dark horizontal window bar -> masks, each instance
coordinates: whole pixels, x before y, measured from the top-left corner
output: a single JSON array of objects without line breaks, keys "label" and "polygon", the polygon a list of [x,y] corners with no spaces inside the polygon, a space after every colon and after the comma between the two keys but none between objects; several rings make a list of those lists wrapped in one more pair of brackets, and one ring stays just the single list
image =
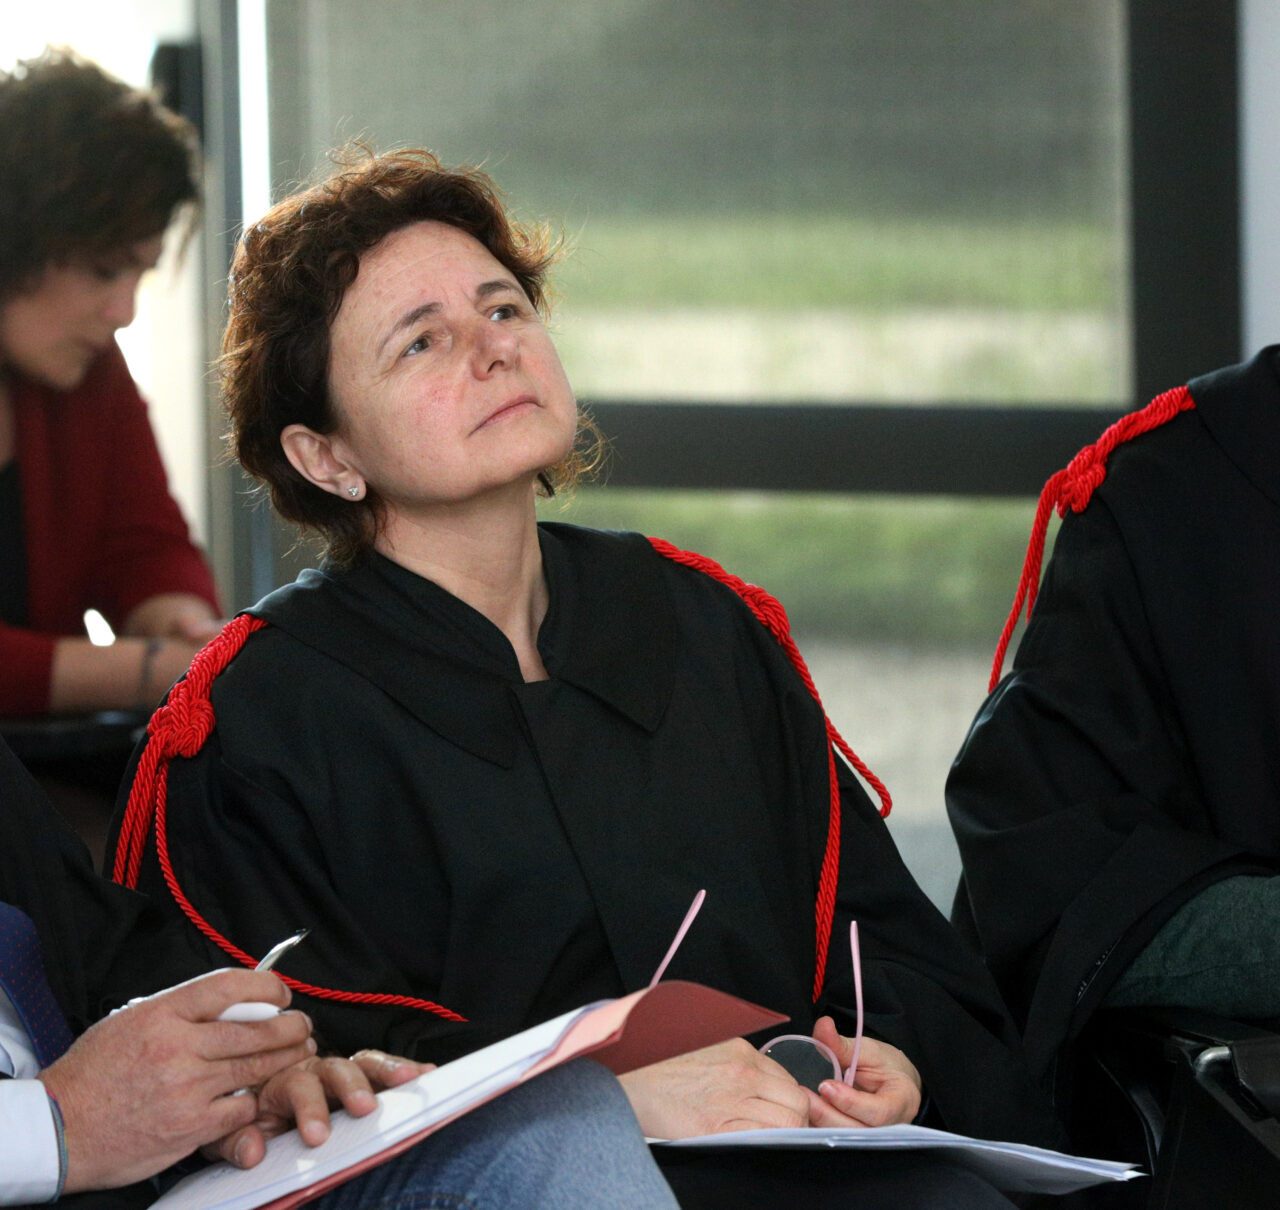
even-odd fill
[{"label": "dark horizontal window bar", "polygon": [[612,451],[603,481],[617,487],[1009,496],[1037,496],[1045,480],[1121,414],[1119,410],[1059,407],[629,403],[586,403],[608,440]]}]

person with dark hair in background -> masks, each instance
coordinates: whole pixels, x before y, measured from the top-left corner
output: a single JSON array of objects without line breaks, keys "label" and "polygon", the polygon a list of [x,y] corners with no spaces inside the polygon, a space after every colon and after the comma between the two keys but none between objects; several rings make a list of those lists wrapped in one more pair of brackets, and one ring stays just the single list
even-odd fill
[{"label": "person with dark hair in background", "polygon": [[[965,867],[954,921],[981,948],[1023,1032],[1032,1068],[1057,1084],[1064,1105],[1071,1093],[1074,1042],[1101,1006],[1185,1007],[1237,1018],[1280,1019],[1280,561],[1280,346],[1271,346],[1248,362],[1199,377],[1119,421],[1046,485],[1023,582],[1035,604],[1011,672],[996,684],[976,717],[947,782],[947,804]],[[1064,518],[1038,597],[1034,592],[1049,513],[1056,504]],[[1020,590],[1006,640],[1026,593]]]},{"label": "person with dark hair in background", "polygon": [[[536,521],[535,494],[561,490],[582,472],[593,443],[544,322],[545,278],[554,250],[545,230],[517,226],[484,173],[444,168],[430,152],[352,153],[325,182],[280,203],[245,232],[233,267],[221,376],[239,461],[267,487],[280,514],[323,536],[327,560],[229,624],[158,713],[117,832],[115,875],[201,924],[211,961],[229,944],[253,953],[289,919],[313,924],[296,976],[339,995],[305,1000],[322,1036],[341,1049],[372,1043],[423,1058],[452,1057],[588,1001],[625,994],[647,984],[699,887],[707,900],[668,970],[789,1014],[792,1030],[818,1039],[842,1074],[854,1061],[858,995],[849,942],[851,920],[861,929],[867,1032],[851,1084],[829,1075],[812,1090],[741,1038],[621,1077],[645,1133],[670,1138],[762,1126],[936,1124],[967,1133],[1051,1143],[1058,1128],[1026,1074],[991,980],[910,878],[876,809],[836,751],[776,602],[706,561],[653,540]],[[873,1159],[813,1154],[663,1159],[683,1205],[1008,1205],[975,1174],[918,1156]]]},{"label": "person with dark hair in background", "polygon": [[[157,263],[170,224],[192,221],[198,194],[197,154],[193,129],[146,93],[132,88],[67,50],[52,50],[0,74],[0,717],[151,706],[218,627],[219,607],[211,575],[169,491],[146,409],[113,337],[133,319],[139,279]],[[120,636],[112,646],[94,646],[84,634],[83,614],[97,608]]]}]

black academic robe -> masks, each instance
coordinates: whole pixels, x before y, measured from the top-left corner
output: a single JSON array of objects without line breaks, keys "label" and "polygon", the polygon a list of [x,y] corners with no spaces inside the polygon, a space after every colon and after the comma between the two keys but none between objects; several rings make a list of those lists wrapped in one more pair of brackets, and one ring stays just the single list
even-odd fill
[{"label": "black academic robe", "polygon": [[[178,883],[212,925],[254,956],[303,924],[313,931],[278,969],[320,987],[423,996],[466,1017],[458,1024],[417,1011],[300,999],[328,1043],[343,1052],[370,1044],[440,1062],[593,999],[634,991],[648,983],[698,888],[709,895],[666,976],[701,981],[790,1014],[791,1028],[807,1032],[820,1011],[852,1034],[854,1000],[847,937],[850,917],[859,920],[869,1032],[900,1047],[920,1066],[937,1122],[986,1136],[1053,1139],[1056,1131],[1016,1052],[1011,1024],[985,971],[911,880],[878,813],[851,774],[842,771],[843,811],[839,893],[825,991],[813,1005],[817,879],[828,831],[828,762],[822,714],[777,644],[730,589],[659,556],[643,538],[547,524],[539,528],[551,602],[538,642],[550,681],[525,685],[509,643],[486,619],[439,587],[374,554],[347,571],[309,571],[250,611],[271,624],[253,635],[212,688],[216,727],[200,753],[169,766],[167,839]],[[152,835],[140,886],[173,905],[160,879]]]},{"label": "black academic robe", "polygon": [[1272,347],[1248,362],[1190,382],[1195,408],[1116,449],[1087,509],[1065,518],[1014,668],[982,706],[946,786],[948,807],[965,865],[953,918],[981,948],[1023,1030],[1033,1069],[1049,1073],[1066,1042],[1078,1034],[1126,966],[1182,903],[1214,881],[1236,872],[1273,872],[1280,864],[1280,347]]}]

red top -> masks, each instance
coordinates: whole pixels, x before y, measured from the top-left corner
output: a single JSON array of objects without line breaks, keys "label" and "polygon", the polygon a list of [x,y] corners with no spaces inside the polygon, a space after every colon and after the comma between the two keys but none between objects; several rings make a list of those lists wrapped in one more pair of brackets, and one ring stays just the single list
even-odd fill
[{"label": "red top", "polygon": [[115,346],[92,366],[81,386],[64,393],[17,378],[12,382],[16,456],[19,467],[27,573],[27,629],[0,624],[0,716],[44,713],[48,709],[53,648],[58,637],[84,634],[83,613],[97,608],[117,630],[136,606],[159,593],[194,593],[219,610],[212,576],[199,550],[192,544],[184,518],[169,489],[144,402]]}]

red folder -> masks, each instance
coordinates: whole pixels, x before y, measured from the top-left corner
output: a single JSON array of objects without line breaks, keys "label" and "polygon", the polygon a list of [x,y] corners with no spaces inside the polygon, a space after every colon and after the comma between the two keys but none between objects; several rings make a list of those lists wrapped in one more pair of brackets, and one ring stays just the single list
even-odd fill
[{"label": "red folder", "polygon": [[[334,1135],[318,1148],[306,1148],[295,1131],[270,1141],[267,1158],[259,1168],[242,1171],[220,1164],[186,1178],[155,1203],[153,1210],[288,1210],[311,1200],[403,1152],[428,1135],[520,1083],[573,1058],[588,1055],[618,1075],[662,1060],[787,1021],[785,1016],[699,984],[671,980],[616,1000],[589,1005],[563,1018],[563,1029],[548,1041],[543,1025],[379,1096],[383,1097],[414,1089],[465,1063],[481,1072],[474,1098],[463,1091],[456,1109],[404,1134],[402,1122],[395,1137],[379,1147],[375,1117],[348,1120],[351,1130],[362,1136],[358,1144],[339,1139],[336,1113]],[[483,1075],[484,1055],[502,1049],[503,1063],[517,1053],[519,1062],[495,1084]],[[268,1178],[262,1170],[288,1163],[295,1153],[301,1162],[296,1173]],[[520,1041],[531,1038],[529,1051],[521,1052]],[[424,1095],[423,1119],[431,1113]]]}]

